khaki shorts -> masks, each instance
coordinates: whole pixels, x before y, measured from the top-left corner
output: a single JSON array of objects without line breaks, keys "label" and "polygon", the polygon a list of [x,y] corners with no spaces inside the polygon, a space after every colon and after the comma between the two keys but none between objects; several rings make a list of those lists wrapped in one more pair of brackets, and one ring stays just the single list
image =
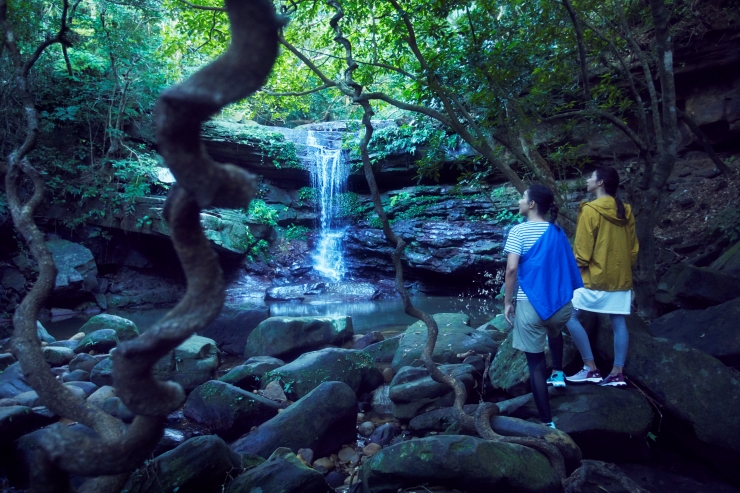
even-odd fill
[{"label": "khaki shorts", "polygon": [[532,353],[540,353],[545,351],[546,337],[557,337],[562,331],[566,323],[570,319],[572,311],[572,305],[570,301],[544,322],[537,313],[530,302],[525,300],[517,300],[515,315],[513,334],[513,347],[519,350]]}]

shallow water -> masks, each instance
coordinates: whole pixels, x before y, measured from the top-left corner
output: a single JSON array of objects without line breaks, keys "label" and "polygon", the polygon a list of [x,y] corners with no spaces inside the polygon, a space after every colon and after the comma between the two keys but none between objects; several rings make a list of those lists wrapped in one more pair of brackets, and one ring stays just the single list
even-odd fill
[{"label": "shallow water", "polygon": [[[404,313],[403,305],[400,299],[388,299],[384,300],[348,302],[318,301],[306,300],[302,303],[288,302],[257,302],[269,306],[271,316],[341,316],[346,315],[351,317],[355,334],[362,334],[373,331],[382,331],[387,338],[402,331],[417,320]],[[471,317],[471,327],[477,327],[488,321],[501,311],[500,304],[489,299],[436,297],[415,297],[411,300],[417,308],[433,314],[446,312],[465,313]],[[117,315],[133,321],[140,331],[144,331],[168,312],[168,307],[143,310],[112,310],[105,313]],[[80,315],[64,320],[42,322],[50,334],[58,339],[67,339],[79,331],[80,327],[93,315]]]}]

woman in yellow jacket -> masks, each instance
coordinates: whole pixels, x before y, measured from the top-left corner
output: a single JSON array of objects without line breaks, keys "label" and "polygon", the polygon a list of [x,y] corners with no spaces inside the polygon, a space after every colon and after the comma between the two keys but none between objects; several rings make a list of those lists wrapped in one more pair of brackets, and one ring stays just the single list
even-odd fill
[{"label": "woman in yellow jacket", "polygon": [[[605,386],[625,386],[626,382],[622,373],[627,353],[628,339],[625,316],[631,313],[632,268],[636,261],[639,247],[635,232],[635,221],[629,205],[623,204],[617,196],[619,177],[614,168],[598,168],[587,181],[587,191],[596,195],[595,201],[581,203],[574,246],[575,257],[583,279],[584,287],[575,291],[572,302],[574,310],[567,327],[584,361],[584,368],[576,374],[565,379],[571,382],[595,382]],[[579,320],[580,310],[608,314],[614,331],[614,361],[611,373],[603,380],[595,364],[587,335]]]}]

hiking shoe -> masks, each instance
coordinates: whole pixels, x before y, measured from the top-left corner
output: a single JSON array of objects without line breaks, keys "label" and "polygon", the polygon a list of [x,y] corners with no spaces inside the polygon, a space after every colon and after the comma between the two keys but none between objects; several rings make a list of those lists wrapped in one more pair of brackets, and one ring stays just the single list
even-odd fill
[{"label": "hiking shoe", "polygon": [[550,377],[546,381],[547,385],[551,385],[554,387],[566,387],[565,376],[562,371],[553,371]]},{"label": "hiking shoe", "polygon": [[603,386],[627,386],[623,373],[619,373],[615,375],[609,375],[598,385]]},{"label": "hiking shoe", "polygon": [[570,382],[578,383],[585,382],[591,382],[598,383],[602,381],[602,378],[598,369],[591,371],[586,365],[582,370],[575,374],[571,376],[566,376],[565,379]]},{"label": "hiking shoe", "polygon": [[543,423],[544,425],[553,429],[557,429],[554,423],[555,422],[549,422],[547,423]]}]

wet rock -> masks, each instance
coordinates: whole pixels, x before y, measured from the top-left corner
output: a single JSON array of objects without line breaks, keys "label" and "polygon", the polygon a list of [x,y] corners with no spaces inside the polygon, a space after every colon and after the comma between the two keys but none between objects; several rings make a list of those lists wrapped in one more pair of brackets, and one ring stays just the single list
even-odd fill
[{"label": "wet rock", "polygon": [[102,403],[101,409],[112,416],[117,418],[124,422],[128,423],[132,422],[135,416],[125,405],[119,397],[115,396],[107,399]]},{"label": "wet rock", "polygon": [[56,339],[49,334],[45,328],[41,323],[37,321],[37,334],[40,341],[47,343],[51,343],[56,342]]},{"label": "wet rock", "polygon": [[282,383],[286,392],[291,399],[299,399],[313,390],[322,383],[330,381],[336,381],[345,383],[358,395],[370,392],[383,383],[382,375],[368,355],[360,351],[335,348],[329,348],[304,354],[294,361],[267,373],[263,380],[263,386],[273,381],[278,380]]},{"label": "wet rock", "polygon": [[[461,363],[463,359],[457,356],[472,350],[479,353],[496,353],[498,345],[486,332],[477,331],[469,326],[469,316],[458,313],[442,313],[432,315],[440,330],[432,357],[436,363]],[[404,366],[419,366],[421,354],[427,340],[427,329],[423,322],[419,321],[410,326],[405,332],[393,359],[392,370],[397,371]]]},{"label": "wet rock", "polygon": [[56,341],[48,344],[47,347],[54,347],[67,348],[73,351],[79,346],[79,342],[78,341],[68,340],[63,340],[61,341]]},{"label": "wet rock", "polygon": [[365,437],[369,437],[375,430],[375,426],[372,422],[368,421],[361,423],[359,427],[358,428],[358,433],[363,436]]},{"label": "wet rock", "polygon": [[53,367],[58,367],[66,365],[73,359],[75,355],[72,349],[64,347],[53,347],[47,346],[42,348],[42,352],[45,362]]},{"label": "wet rock", "polygon": [[85,293],[90,293],[97,289],[97,269],[93,255],[90,250],[79,244],[60,239],[56,239],[45,242],[57,267],[57,274],[53,294],[57,296],[75,296]]},{"label": "wet rock", "polygon": [[69,381],[64,385],[80,388],[84,393],[84,397],[86,398],[90,396],[100,388],[91,382],[87,381]]},{"label": "wet rock", "polygon": [[114,330],[119,341],[124,341],[133,339],[139,336],[139,331],[135,323],[127,319],[115,315],[105,314],[101,314],[91,317],[80,329],[80,331],[87,334],[103,329],[109,329]]},{"label": "wet rock", "polygon": [[382,447],[389,445],[396,437],[400,435],[402,431],[400,426],[394,423],[390,422],[378,427],[370,436],[368,440],[369,443],[374,443]]},{"label": "wet rock", "polygon": [[702,310],[687,310],[683,309],[671,312],[653,321],[650,327],[655,336],[665,338],[675,342],[686,344],[712,355],[730,367],[740,367],[740,332],[737,325],[740,318],[740,298],[719,305]]},{"label": "wet rock", "polygon": [[260,361],[248,362],[256,358],[252,358],[242,365],[234,367],[227,373],[218,379],[224,382],[246,390],[258,388],[262,379],[266,373],[286,364],[283,361],[275,358],[266,357],[267,361]]},{"label": "wet rock", "polygon": [[[389,386],[389,397],[393,404],[392,409],[393,416],[399,419],[408,420],[421,413],[442,407],[451,406],[454,401],[454,392],[448,385],[434,381],[425,368],[403,367],[395,376]],[[475,383],[476,373],[475,368],[470,365],[442,365],[438,367],[441,371],[458,379],[465,387],[469,395]]]},{"label": "wet rock", "polygon": [[[530,392],[529,371],[524,352],[517,350],[513,348],[513,333],[511,331],[499,348],[490,366],[488,376],[494,390],[500,390],[514,396],[523,395]],[[563,364],[567,374],[573,373],[582,366],[582,361],[570,335],[563,334],[564,344]],[[551,352],[546,344],[545,351],[548,367],[552,366]]]},{"label": "wet rock", "polygon": [[[740,443],[734,438],[740,435],[740,414],[736,412],[740,404],[740,378],[737,371],[726,367],[717,359],[685,344],[661,338],[654,338],[638,331],[630,331],[627,363],[624,371],[629,380],[633,380],[677,420],[678,425],[673,427],[668,423],[665,427],[699,453],[704,454],[740,482],[740,470],[730,466],[740,460]],[[592,346],[600,357],[609,360],[613,357],[612,331],[607,317],[600,317],[596,344]]]},{"label": "wet rock", "polygon": [[90,381],[99,387],[112,386],[113,384],[113,362],[111,358],[106,358],[98,363],[90,372]]},{"label": "wet rock", "polygon": [[15,357],[10,353],[0,353],[0,372],[4,371],[4,370],[17,361]]},{"label": "wet rock", "polygon": [[157,445],[152,452],[151,457],[153,458],[158,456],[173,449],[181,444],[185,441],[185,436],[183,432],[172,428],[165,428],[162,437]]},{"label": "wet rock", "polygon": [[26,406],[8,406],[6,407],[0,407],[0,445],[6,445],[20,437],[56,420],[47,413],[39,413]]},{"label": "wet rock", "polygon": [[390,363],[393,359],[402,339],[402,334],[367,346],[363,350],[371,356],[376,363]]},{"label": "wet rock", "polygon": [[155,377],[161,380],[172,380],[178,383],[188,392],[203,383],[210,380],[214,377],[220,361],[219,351],[214,341],[204,337],[193,335],[155,364],[153,371]]},{"label": "wet rock", "polygon": [[227,440],[232,440],[248,432],[253,426],[257,426],[277,415],[279,405],[271,400],[220,381],[208,381],[194,389],[187,398],[183,410],[185,416],[207,427],[214,433]]},{"label": "wet rock", "polygon": [[[550,404],[554,421],[558,429],[568,434],[580,448],[584,458],[614,462],[637,461],[648,458],[650,453],[647,443],[647,435],[650,430],[654,417],[652,407],[645,397],[637,390],[584,384],[580,385],[572,384],[563,389],[553,390],[550,395]],[[540,418],[533,400],[528,398],[525,405],[509,414],[522,419]]]},{"label": "wet rock", "polygon": [[128,493],[141,493],[153,491],[169,491],[215,493],[220,492],[227,476],[241,470],[241,462],[238,456],[231,451],[221,438],[212,435],[191,438],[172,450],[157,457],[135,471],[130,477],[124,488]]},{"label": "wet rock", "polygon": [[79,344],[73,351],[78,354],[80,353],[93,351],[98,354],[103,353],[107,353],[112,349],[118,345],[119,341],[116,331],[112,329],[101,329],[89,333],[81,340]]},{"label": "wet rock", "polygon": [[326,286],[323,284],[316,283],[312,284],[304,284],[284,286],[278,286],[270,288],[266,292],[265,300],[280,301],[284,301],[303,300],[307,294],[318,294]]},{"label": "wet rock", "polygon": [[21,393],[33,390],[24,377],[19,363],[15,362],[0,373],[0,398],[11,398]]},{"label": "wet rock", "polygon": [[543,454],[533,449],[517,445],[490,441],[468,436],[452,435],[443,435],[408,441],[385,448],[365,462],[359,471],[363,492],[384,493],[395,493],[400,489],[423,484],[428,487],[437,486],[456,488],[460,486],[460,478],[465,478],[465,490],[472,493],[486,493],[500,489],[510,489],[514,491],[543,492],[561,492],[560,479]]},{"label": "wet rock", "polygon": [[322,474],[303,464],[290,449],[282,447],[275,450],[264,463],[243,473],[230,482],[225,493],[259,492],[264,493],[327,493],[330,489]]},{"label": "wet rock", "polygon": [[372,332],[368,333],[361,336],[352,344],[352,349],[358,350],[362,350],[368,347],[369,345],[384,341],[383,334],[377,331]]},{"label": "wet rock", "polygon": [[88,403],[101,407],[107,399],[116,395],[114,387],[110,386],[102,386],[93,392],[87,399]]},{"label": "wet rock", "polygon": [[80,369],[67,373],[62,378],[62,382],[85,382],[89,381],[90,373]]},{"label": "wet rock", "polygon": [[199,335],[209,338],[215,341],[220,350],[229,354],[239,355],[243,354],[249,335],[258,325],[269,317],[269,306],[253,306],[247,307],[226,305],[220,315],[204,329],[199,331]]},{"label": "wet rock", "polygon": [[721,304],[736,298],[740,295],[740,277],[713,269],[682,264],[677,264],[670,267],[660,280],[656,294],[656,300],[662,303],[673,305],[688,309],[698,309]]},{"label": "wet rock", "polygon": [[31,408],[41,405],[39,401],[39,397],[36,391],[32,390],[32,391],[25,392],[17,395],[13,398],[19,405]]},{"label": "wet rock", "polygon": [[86,353],[82,353],[76,355],[69,363],[69,368],[70,372],[78,370],[82,370],[88,372],[90,372],[94,366],[96,366],[100,361],[96,358]]},{"label": "wet rock", "polygon": [[351,317],[271,317],[260,323],[249,336],[244,353],[245,358],[256,356],[272,356],[284,359],[292,359],[307,351],[311,351],[331,344],[340,345],[352,338],[353,332]]},{"label": "wet rock", "polygon": [[273,418],[238,440],[231,445],[232,449],[240,454],[253,454],[268,458],[277,447],[287,447],[296,452],[301,448],[311,448],[317,456],[322,457],[337,450],[342,444],[352,442],[356,434],[356,423],[357,401],[354,391],[348,386],[340,382],[328,382],[320,385],[310,393]]}]

